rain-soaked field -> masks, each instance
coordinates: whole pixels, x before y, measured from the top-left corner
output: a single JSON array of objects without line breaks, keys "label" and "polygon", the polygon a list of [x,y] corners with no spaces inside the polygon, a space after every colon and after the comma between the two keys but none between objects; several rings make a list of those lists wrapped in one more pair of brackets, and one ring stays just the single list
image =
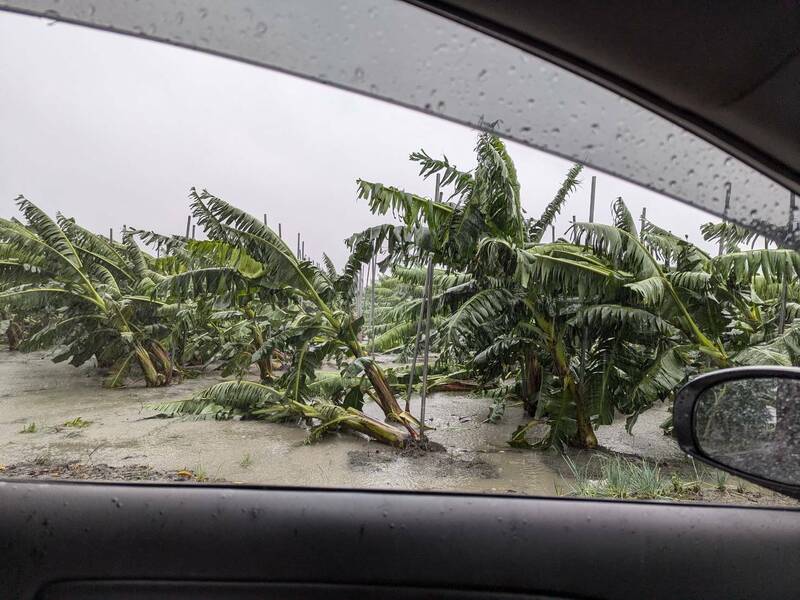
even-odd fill
[{"label": "rain-soaked field", "polygon": [[[570,491],[571,475],[564,458],[555,451],[516,450],[506,443],[524,417],[519,407],[510,405],[499,425],[485,423],[489,399],[454,393],[432,394],[426,412],[433,420],[429,438],[444,447],[444,452],[400,451],[350,434],[330,435],[311,445],[305,443],[306,431],[298,425],[235,420],[224,421],[159,418],[146,404],[185,397],[219,379],[208,375],[165,388],[147,388],[133,380],[127,389],[107,390],[93,368],[51,363],[45,353],[0,352],[0,476],[156,480],[203,479],[252,484],[435,490],[543,495],[565,494]],[[624,431],[624,420],[598,430],[598,439],[605,450],[658,461],[672,469],[685,470],[690,467],[671,438],[664,436],[658,426],[668,414],[661,406],[641,416],[632,436]],[[770,493],[752,492],[738,495],[706,492],[693,500],[782,503],[783,499]],[[579,465],[590,459],[589,452],[570,456]]]}]

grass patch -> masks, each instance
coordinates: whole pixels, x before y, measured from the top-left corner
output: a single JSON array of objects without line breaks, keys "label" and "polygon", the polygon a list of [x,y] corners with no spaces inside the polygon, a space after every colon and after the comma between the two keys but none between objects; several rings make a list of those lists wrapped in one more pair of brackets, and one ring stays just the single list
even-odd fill
[{"label": "grass patch", "polygon": [[569,489],[569,495],[589,497],[654,499],[671,497],[674,485],[671,480],[665,477],[658,465],[649,463],[643,459],[637,462],[618,457],[600,457],[599,473],[593,474],[591,459],[584,467],[578,467],[570,457],[564,457],[575,482],[566,482]]},{"label": "grass patch", "polygon": [[[595,455],[583,466],[579,466],[569,457],[565,456],[564,459],[572,476],[571,480],[564,478],[567,492],[562,495],[586,497],[628,499],[665,499],[688,500],[696,499],[701,494],[703,489],[714,489],[722,493],[728,493],[729,475],[724,471],[700,469],[692,461],[693,471],[688,477],[675,472],[667,475],[658,464],[645,459],[634,460],[616,456]],[[739,483],[736,491],[744,492],[743,485]]]},{"label": "grass patch", "polygon": [[253,461],[251,456],[250,453],[246,453],[239,462],[240,467],[244,468],[248,468],[252,466],[253,465]]},{"label": "grass patch", "polygon": [[50,453],[46,451],[46,453],[38,455],[33,459],[33,463],[38,466],[49,465],[52,461]]},{"label": "grass patch", "polygon": [[714,480],[716,488],[721,492],[725,492],[727,489],[727,484],[729,476],[727,472],[719,470],[714,471]]},{"label": "grass patch", "polygon": [[38,430],[37,426],[35,422],[32,422],[27,424],[21,429],[19,433],[27,434],[34,433]]},{"label": "grass patch", "polygon": [[194,470],[194,476],[196,481],[200,482],[204,482],[208,481],[208,475],[206,471],[202,465],[198,465]]},{"label": "grass patch", "polygon": [[203,465],[199,465],[192,470],[185,468],[176,472],[176,475],[184,479],[189,480],[193,479],[198,482],[204,482],[208,481],[208,475],[206,471],[202,466]]},{"label": "grass patch", "polygon": [[79,416],[75,418],[67,421],[63,423],[63,427],[76,428],[83,428],[87,427],[93,423],[93,422],[89,420],[85,420]]}]

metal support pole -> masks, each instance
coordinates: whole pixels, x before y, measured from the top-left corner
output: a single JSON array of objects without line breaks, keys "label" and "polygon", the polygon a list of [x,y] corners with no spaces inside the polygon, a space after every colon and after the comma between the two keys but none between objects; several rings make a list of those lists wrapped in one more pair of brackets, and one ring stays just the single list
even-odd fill
[{"label": "metal support pole", "polygon": [[[786,307],[788,292],[788,278],[785,268],[782,277],[782,284],[779,309],[779,334],[783,335],[785,331],[786,315]],[[796,205],[794,193],[790,192],[790,207],[785,247],[794,250],[795,224],[795,217]]]},{"label": "metal support pole", "polygon": [[370,329],[370,353],[373,359],[374,357],[375,335],[375,282],[376,260],[375,254],[373,254],[372,261],[371,291]]},{"label": "metal support pole", "polygon": [[361,271],[359,267],[359,271],[354,275],[353,288],[353,306],[354,316],[358,318],[359,312],[359,304],[358,306],[359,296],[360,277]]},{"label": "metal support pole", "polygon": [[[726,221],[727,213],[730,205],[731,187],[731,182],[726,182],[725,187],[725,197],[723,210],[722,223],[724,224]],[[724,229],[720,232],[720,236],[718,250],[718,256],[722,256],[724,249],[725,233]]]},{"label": "metal support pole", "polygon": [[187,240],[189,239],[191,222],[191,215],[187,216],[186,232],[185,237]]},{"label": "metal support pole", "polygon": [[424,440],[424,430],[427,388],[428,369],[429,365],[430,336],[432,298],[433,276],[433,253],[429,253],[428,264],[426,276],[426,295],[425,302],[426,309],[425,320],[425,345],[423,359],[420,414],[420,427],[419,436],[420,440]]},{"label": "metal support pole", "polygon": [[[589,330],[588,326],[584,326],[582,334],[582,339],[580,361],[580,384],[582,393],[585,394],[585,374],[587,358],[587,353],[589,342]],[[593,175],[591,183],[590,201],[589,222],[594,223],[595,194],[596,188],[596,177]]]},{"label": "metal support pole", "polygon": [[297,258],[300,258],[301,254],[301,237],[299,231],[297,234],[297,249],[296,254]]},{"label": "metal support pole", "polygon": [[305,259],[305,243],[306,242],[302,241],[301,250],[301,256],[304,261]]},{"label": "metal support pole", "polygon": [[109,241],[112,245],[113,243],[113,228],[110,228],[109,231]]},{"label": "metal support pole", "polygon": [[646,217],[646,207],[643,207],[642,212],[640,218],[640,240],[644,237],[644,233],[646,222],[647,222]]},{"label": "metal support pole", "polygon": [[555,243],[555,229],[554,225],[552,225],[550,226],[551,230],[551,242]]},{"label": "metal support pole", "polygon": [[415,338],[415,342],[408,382],[405,408],[406,412],[410,412],[410,401],[413,389],[413,382],[415,374],[417,360],[424,317],[424,313],[426,304],[426,295],[424,290],[421,300],[417,326]]},{"label": "metal support pole", "polygon": [[278,228],[279,238],[282,239],[282,224],[280,223],[278,223]]},{"label": "metal support pole", "polygon": [[267,225],[267,217],[266,213],[263,213],[263,223],[266,227]]},{"label": "metal support pole", "polygon": [[193,223],[191,233],[191,239],[194,240],[195,238],[196,231],[196,227]]},{"label": "metal support pole", "polygon": [[786,313],[786,307],[788,288],[788,279],[784,272],[782,279],[782,284],[779,311],[779,335],[783,335],[785,331]]},{"label": "metal support pole", "polygon": [[368,262],[364,267],[364,274],[361,285],[361,313],[363,317],[366,312],[366,301],[367,287],[370,275],[370,269],[371,263]]},{"label": "metal support pole", "polygon": [[372,273],[372,265],[371,261],[366,264],[366,270],[364,279],[363,284],[363,294],[362,311],[366,318],[367,308],[367,298],[369,283]]}]

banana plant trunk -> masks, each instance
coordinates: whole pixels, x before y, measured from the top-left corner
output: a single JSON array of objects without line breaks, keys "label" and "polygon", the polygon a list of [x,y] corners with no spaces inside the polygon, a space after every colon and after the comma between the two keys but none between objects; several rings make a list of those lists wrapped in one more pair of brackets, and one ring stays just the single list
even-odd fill
[{"label": "banana plant trunk", "polygon": [[147,388],[148,387],[158,387],[163,385],[163,377],[160,381],[157,370],[148,352],[140,343],[136,342],[134,347],[137,361],[145,378]]},{"label": "banana plant trunk", "polygon": [[373,418],[352,407],[344,408],[339,406],[319,404],[308,404],[292,401],[289,408],[307,418],[317,419],[322,422],[319,428],[326,429],[335,426],[361,433],[378,442],[400,448],[404,448],[413,440],[412,433],[400,428]]},{"label": "banana plant trunk", "polygon": [[542,383],[542,368],[537,356],[531,352],[525,352],[520,360],[521,370],[521,395],[525,412],[532,417],[536,415],[538,398]]},{"label": "banana plant trunk", "polygon": [[167,385],[171,382],[173,371],[173,367],[169,355],[160,343],[153,340],[146,341],[147,347],[139,342],[135,342],[134,349],[138,363],[144,375],[147,387],[159,387]]},{"label": "banana plant trunk", "polygon": [[6,331],[6,335],[8,343],[9,350],[14,351],[18,350],[21,341],[23,336],[22,328],[18,324],[12,320],[9,325]]},{"label": "banana plant trunk", "polygon": [[574,447],[585,449],[595,449],[598,445],[597,440],[583,394],[582,386],[577,383],[570,371],[566,356],[566,351],[562,341],[558,341],[555,345],[553,354],[554,364],[559,376],[563,378],[564,386],[569,396],[574,401],[576,429],[575,435],[567,441]]},{"label": "banana plant trunk", "polygon": [[591,421],[591,417],[586,409],[585,400],[579,386],[573,381],[571,381],[572,392],[575,404],[576,432],[571,444],[578,448],[587,449],[597,449],[598,443]]},{"label": "banana plant trunk", "polygon": [[409,432],[413,440],[418,437],[417,433],[419,424],[416,418],[408,412],[402,409],[397,400],[386,379],[385,375],[378,365],[371,361],[367,361],[364,367],[365,372],[373,387],[376,400],[388,421],[396,422],[403,425]]},{"label": "banana plant trunk", "polygon": [[[272,362],[271,357],[272,353],[270,351],[270,356],[259,359],[256,363],[258,367],[261,382],[265,383],[273,381]],[[257,327],[254,332],[254,343],[256,350],[262,347],[264,343],[263,335]]]},{"label": "banana plant trunk", "polygon": [[167,351],[157,340],[149,340],[150,354],[155,358],[154,363],[159,373],[163,379],[163,385],[168,385],[171,383],[173,375],[173,363]]}]

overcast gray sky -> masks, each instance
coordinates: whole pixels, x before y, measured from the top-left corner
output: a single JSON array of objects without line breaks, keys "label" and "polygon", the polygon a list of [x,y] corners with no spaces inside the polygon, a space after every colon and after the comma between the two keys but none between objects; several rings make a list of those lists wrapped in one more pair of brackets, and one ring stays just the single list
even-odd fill
[{"label": "overcast gray sky", "polygon": [[[201,187],[256,215],[266,212],[271,225],[281,222],[285,239],[294,240],[298,230],[306,242],[306,253],[318,260],[325,250],[340,266],[348,254],[342,240],[354,232],[387,219],[370,215],[365,203],[356,200],[356,178],[378,181],[428,196],[433,183],[421,181],[407,154],[422,147],[431,155],[445,154],[463,170],[473,167],[474,130],[400,107],[258,67],[166,45],[64,24],[0,12],[0,215],[14,215],[13,198],[22,193],[49,212],[61,211],[91,229],[105,234],[111,226],[118,232],[124,224],[171,234],[184,232],[190,186]],[[604,174],[598,174],[596,220],[610,222],[610,202],[621,195],[637,217],[646,205],[649,218],[663,227],[700,242],[699,225],[714,218],[701,211]],[[530,214],[537,215],[553,196],[570,165],[565,160],[513,143],[508,144],[521,180],[523,206]],[[557,223],[557,234],[564,232],[572,215],[587,220],[590,170]]]}]

